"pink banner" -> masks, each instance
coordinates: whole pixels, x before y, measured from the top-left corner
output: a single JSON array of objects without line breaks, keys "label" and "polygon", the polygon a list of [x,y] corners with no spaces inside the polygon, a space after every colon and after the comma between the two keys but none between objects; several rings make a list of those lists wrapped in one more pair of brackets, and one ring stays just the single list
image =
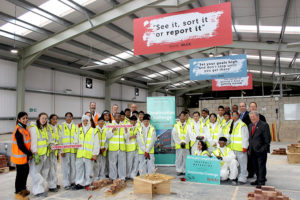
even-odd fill
[{"label": "pink banner", "polygon": [[55,145],[50,148],[53,150],[61,149],[74,148],[80,148],[83,146],[80,144],[72,144],[70,145]]},{"label": "pink banner", "polygon": [[122,125],[107,125],[106,128],[130,128],[133,126],[131,125],[126,124]]}]

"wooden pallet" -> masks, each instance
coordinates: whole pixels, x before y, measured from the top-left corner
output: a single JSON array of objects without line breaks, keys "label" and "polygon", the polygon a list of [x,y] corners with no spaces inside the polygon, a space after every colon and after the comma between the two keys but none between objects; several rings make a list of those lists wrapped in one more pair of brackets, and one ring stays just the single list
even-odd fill
[{"label": "wooden pallet", "polygon": [[4,168],[0,168],[0,173],[8,173],[9,171],[9,167],[2,167]]}]

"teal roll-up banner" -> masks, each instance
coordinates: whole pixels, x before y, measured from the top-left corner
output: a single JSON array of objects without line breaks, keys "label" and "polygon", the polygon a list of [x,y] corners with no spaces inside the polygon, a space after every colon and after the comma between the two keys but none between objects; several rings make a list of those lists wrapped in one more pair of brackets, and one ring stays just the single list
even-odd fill
[{"label": "teal roll-up banner", "polygon": [[164,165],[175,165],[175,151],[174,144],[171,137],[172,130],[175,123],[175,97],[171,96],[165,96],[163,97],[147,97],[147,111],[151,116],[151,123],[155,128],[157,137],[157,141],[155,144],[155,164]]}]

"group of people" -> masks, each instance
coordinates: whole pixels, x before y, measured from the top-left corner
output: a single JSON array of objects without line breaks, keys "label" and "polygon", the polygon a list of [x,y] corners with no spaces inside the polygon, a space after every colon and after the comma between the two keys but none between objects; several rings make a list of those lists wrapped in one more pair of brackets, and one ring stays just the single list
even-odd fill
[{"label": "group of people", "polygon": [[[47,190],[43,184],[46,180],[49,192],[56,192],[60,189],[57,176],[57,161],[60,154],[63,178],[62,185],[66,190],[72,189],[77,190],[87,187],[94,181],[108,177],[113,180],[118,179],[132,179],[139,174],[155,173],[154,145],[157,139],[155,129],[150,123],[150,116],[142,111],[138,112],[135,103],[123,111],[118,112],[118,105],[113,105],[112,112],[105,110],[100,114],[96,112],[96,103],[91,102],[89,110],[83,115],[79,124],[74,124],[72,112],[67,112],[63,123],[58,124],[58,117],[55,113],[49,116],[45,113],[40,113],[36,121],[28,125],[28,116],[26,112],[20,112],[17,117],[17,124],[13,134],[12,152],[11,161],[16,164],[15,198],[23,199],[30,194],[26,187],[27,178],[29,173],[32,180],[32,194],[38,196],[47,196]],[[256,103],[254,102],[249,105],[250,113],[246,110],[246,103],[240,103],[240,111],[226,112],[224,106],[219,106],[218,115],[211,113],[206,109],[202,109],[201,116],[199,112],[194,112],[191,119],[189,112],[181,112],[172,132],[172,138],[175,144],[176,154],[176,170],[179,175],[184,175],[186,156],[190,154],[201,156],[214,156],[221,160],[221,180],[231,179],[233,183],[246,183],[248,174],[247,169],[247,162],[253,164],[257,176],[256,185],[264,185],[265,181],[266,169],[261,166],[266,163],[270,142],[270,135],[267,124],[261,120],[263,116],[256,111]],[[52,148],[59,144],[62,149]],[[75,145],[80,144],[76,149],[69,145]],[[248,160],[248,156],[254,159]],[[266,129],[261,131],[262,127]]]},{"label": "group of people", "polygon": [[175,143],[176,155],[176,171],[178,176],[185,175],[185,167],[187,155],[205,156],[214,157],[221,160],[221,166],[220,177],[222,181],[231,181],[233,185],[245,184],[248,178],[253,178],[256,173],[256,180],[250,183],[258,188],[265,184],[266,180],[266,167],[267,155],[270,151],[270,147],[271,137],[269,127],[264,116],[257,111],[257,105],[254,101],[249,104],[249,110],[248,112],[246,103],[241,102],[239,108],[236,104],[232,107],[233,111],[231,112],[223,106],[218,106],[218,114],[210,113],[208,109],[204,108],[199,112],[194,112],[191,118],[188,110],[180,113],[179,120],[175,125],[172,131],[172,137]]},{"label": "group of people", "polygon": [[[28,116],[26,112],[20,112],[17,117],[17,124],[13,133],[13,137],[11,161],[16,164],[16,168],[15,195],[16,199],[23,199],[31,193],[26,188],[26,182],[29,173],[32,180],[32,195],[46,197],[47,191],[43,184],[46,180],[49,192],[56,192],[61,188],[58,184],[57,171],[57,165],[58,155],[60,155],[63,176],[62,181],[63,188],[67,190],[71,189],[76,190],[82,189],[89,186],[93,182],[108,177],[113,180],[118,179],[132,179],[139,174],[155,173],[154,154],[154,144],[156,140],[156,134],[155,129],[150,123],[150,115],[146,114],[142,111],[138,112],[134,109],[135,105],[132,105],[132,109],[127,108],[125,111],[118,112],[117,105],[114,105],[111,113],[106,109],[101,115],[95,112],[96,108],[96,104],[91,102],[89,111],[84,114],[81,119],[81,123],[77,124],[73,123],[73,115],[70,111],[65,114],[65,119],[63,123],[58,124],[58,117],[55,113],[49,116],[45,113],[40,113],[36,121],[28,125]],[[57,150],[58,147],[63,149]]]}]

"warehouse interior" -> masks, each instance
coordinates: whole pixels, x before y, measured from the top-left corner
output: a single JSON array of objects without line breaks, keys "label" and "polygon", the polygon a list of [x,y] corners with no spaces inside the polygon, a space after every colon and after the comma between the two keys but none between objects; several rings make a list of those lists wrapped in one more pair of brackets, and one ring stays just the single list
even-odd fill
[{"label": "warehouse interior", "polygon": [[[219,105],[231,106],[245,100],[247,104],[253,101],[257,102],[259,112],[265,115],[269,124],[275,124],[280,142],[272,143],[272,148],[286,147],[288,143],[300,141],[300,127],[299,120],[286,120],[285,116],[289,114],[284,112],[284,104],[300,104],[300,1],[296,0],[26,0],[0,0],[0,141],[10,140],[16,121],[16,114],[21,111],[28,112],[30,121],[34,121],[40,112],[56,113],[62,120],[66,112],[73,111],[74,120],[79,123],[82,115],[88,110],[91,101],[97,104],[96,111],[111,110],[112,105],[117,104],[122,111],[133,103],[146,112],[147,97],[164,96],[176,96],[176,115],[188,108],[192,113],[205,107],[216,111]],[[138,18],[175,12],[223,3],[231,1],[232,27],[233,43],[229,45],[172,52],[135,56],[133,42],[134,38],[133,21]],[[195,58],[227,56],[246,53],[248,70],[253,76],[253,90],[237,91],[212,91],[212,84],[210,80],[194,81],[190,80],[189,60]],[[196,196],[218,199],[246,199],[248,192],[254,190],[250,185],[238,187],[227,185],[213,187],[204,184],[184,183],[177,179],[171,182],[171,196],[158,195],[153,199],[196,199]],[[268,181],[294,199],[299,198],[299,165],[288,165],[286,160],[279,156],[270,155]],[[123,192],[111,198],[97,191],[83,194],[79,192],[62,191],[45,199],[87,199],[91,193],[94,199],[138,199],[149,199],[143,196],[135,196],[132,192],[132,184]],[[1,192],[0,199],[13,199],[15,171],[7,174],[0,174]],[[158,171],[169,174],[175,173],[173,169],[166,169],[162,167]]]}]

